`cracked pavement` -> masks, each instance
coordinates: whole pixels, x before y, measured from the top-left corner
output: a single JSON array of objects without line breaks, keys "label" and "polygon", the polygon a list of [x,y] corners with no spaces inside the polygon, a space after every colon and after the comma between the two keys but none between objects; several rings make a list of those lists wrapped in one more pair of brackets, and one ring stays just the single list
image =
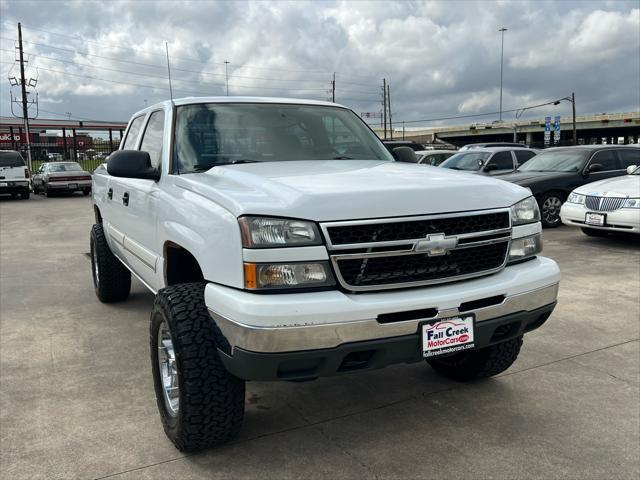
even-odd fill
[{"label": "cracked pavement", "polygon": [[512,368],[494,379],[464,385],[441,378],[425,364],[397,365],[381,370],[302,383],[248,383],[245,422],[239,438],[224,446],[188,456],[176,450],[165,437],[157,414],[149,365],[148,322],[153,296],[134,280],[130,301],[103,306],[93,293],[88,252],[88,236],[93,217],[89,199],[80,196],[53,198],[34,196],[28,202],[0,199],[0,479],[154,479],[159,477],[189,479],[386,478],[562,478],[566,479],[637,478],[640,474],[640,244],[637,238],[590,238],[568,227],[544,231],[545,254],[559,262],[563,274],[558,307],[544,327],[527,335],[519,358]]}]

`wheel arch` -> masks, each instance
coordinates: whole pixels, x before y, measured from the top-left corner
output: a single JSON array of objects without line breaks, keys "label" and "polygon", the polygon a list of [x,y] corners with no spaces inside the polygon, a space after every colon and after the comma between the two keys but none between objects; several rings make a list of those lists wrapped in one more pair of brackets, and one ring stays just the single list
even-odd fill
[{"label": "wheel arch", "polygon": [[166,287],[182,283],[192,283],[205,281],[203,271],[201,266],[193,253],[181,245],[172,241],[166,241],[163,246],[164,268],[163,277],[164,275],[164,283]]}]

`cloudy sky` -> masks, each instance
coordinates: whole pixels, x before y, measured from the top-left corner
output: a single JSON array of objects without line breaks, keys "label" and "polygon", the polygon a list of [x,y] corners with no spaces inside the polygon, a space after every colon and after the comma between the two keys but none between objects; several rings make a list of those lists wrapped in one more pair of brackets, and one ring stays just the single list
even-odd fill
[{"label": "cloudy sky", "polygon": [[[225,60],[228,68],[229,94],[327,99],[334,71],[336,78],[336,101],[361,112],[380,112],[382,78],[390,83],[394,122],[495,112],[499,109],[500,27],[506,27],[504,51],[504,111],[534,105],[576,93],[578,114],[640,111],[640,1],[503,1],[317,2],[107,1],[31,1],[0,0],[0,115],[11,115],[9,77],[19,77],[14,51],[18,21],[23,23],[24,49],[28,57],[27,77],[36,78],[41,118],[64,118],[68,111],[77,119],[127,120],[134,111],[169,97],[164,41],[168,42],[172,71],[174,96],[225,95]],[[531,117],[569,113],[571,104],[528,111]],[[473,119],[449,120],[441,123],[495,120],[496,114]],[[504,119],[513,119],[514,113],[504,113]]]}]

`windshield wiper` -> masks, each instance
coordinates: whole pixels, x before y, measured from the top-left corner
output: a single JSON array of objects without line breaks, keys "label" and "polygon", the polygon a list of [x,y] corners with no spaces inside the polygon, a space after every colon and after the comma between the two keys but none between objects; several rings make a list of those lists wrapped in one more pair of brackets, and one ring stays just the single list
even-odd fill
[{"label": "windshield wiper", "polygon": [[197,164],[193,166],[193,171],[205,171],[217,166],[222,166],[238,164],[253,163],[259,163],[259,160],[243,159],[234,160],[229,162],[216,163],[212,164]]},{"label": "windshield wiper", "polygon": [[331,159],[335,160],[339,160],[354,159],[353,157],[345,156],[336,156]]}]

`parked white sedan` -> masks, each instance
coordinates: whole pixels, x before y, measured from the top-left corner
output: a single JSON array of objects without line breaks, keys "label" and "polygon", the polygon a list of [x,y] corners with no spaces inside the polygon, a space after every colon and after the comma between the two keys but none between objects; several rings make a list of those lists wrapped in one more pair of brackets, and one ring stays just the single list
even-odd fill
[{"label": "parked white sedan", "polygon": [[573,190],[561,208],[560,215],[562,222],[567,225],[581,227],[584,233],[591,236],[602,236],[610,232],[623,232],[640,233],[640,167],[630,166],[627,170],[629,174],[625,176],[606,179],[587,184]]}]

